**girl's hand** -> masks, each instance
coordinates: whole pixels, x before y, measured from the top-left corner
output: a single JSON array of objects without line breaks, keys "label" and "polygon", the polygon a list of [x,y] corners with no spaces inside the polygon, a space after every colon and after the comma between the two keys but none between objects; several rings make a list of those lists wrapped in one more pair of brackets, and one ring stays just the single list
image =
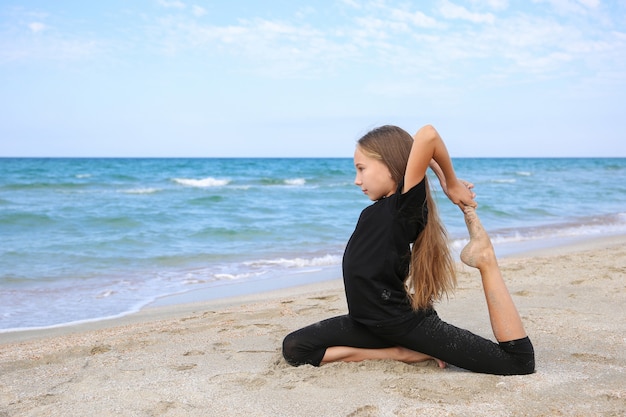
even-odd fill
[{"label": "girl's hand", "polygon": [[460,179],[455,180],[457,181],[451,183],[447,183],[444,191],[448,198],[462,210],[463,210],[464,206],[469,206],[475,208],[477,207],[477,203],[473,200],[477,195],[471,190],[474,188],[474,184]]}]

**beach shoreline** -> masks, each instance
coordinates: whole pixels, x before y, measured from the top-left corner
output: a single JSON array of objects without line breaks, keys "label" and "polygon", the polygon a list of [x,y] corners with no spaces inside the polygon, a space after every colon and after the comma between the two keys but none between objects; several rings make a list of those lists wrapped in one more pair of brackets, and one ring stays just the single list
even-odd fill
[{"label": "beach shoreline", "polygon": [[[620,415],[626,407],[626,389],[624,385],[626,366],[626,314],[623,308],[626,298],[626,235],[577,241],[560,246],[506,256],[500,262],[504,275],[537,352],[537,373],[523,378],[473,374],[451,367],[442,371],[432,364],[410,365],[388,361],[292,368],[280,356],[280,342],[287,333],[305,325],[347,312],[341,278],[242,296],[144,308],[140,312],[123,317],[62,327],[0,334],[0,415],[80,415],[97,413],[107,415],[352,416],[467,415]],[[449,301],[436,306],[442,319],[492,339],[477,272],[461,266],[458,289]]]},{"label": "beach shoreline", "polygon": [[[331,290],[343,290],[340,268],[328,268],[319,274],[297,274],[304,277],[295,284],[279,277],[271,280],[233,283],[229,285],[193,290],[184,293],[168,295],[149,303],[138,311],[121,315],[117,317],[96,319],[77,323],[63,324],[42,328],[11,330],[0,333],[0,344],[23,341],[52,336],[61,336],[65,334],[100,329],[133,323],[173,317],[193,311],[199,308],[222,308],[240,304],[260,302],[266,300]],[[626,243],[626,235],[615,235],[606,237],[586,237],[571,238],[546,242],[543,246],[531,245],[524,249],[509,250],[505,249],[500,251],[506,253],[498,258],[501,264],[522,258],[554,256],[559,254],[589,250],[604,246],[608,247]],[[240,289],[247,285],[252,285],[251,289]],[[228,290],[231,286],[238,289]]]}]

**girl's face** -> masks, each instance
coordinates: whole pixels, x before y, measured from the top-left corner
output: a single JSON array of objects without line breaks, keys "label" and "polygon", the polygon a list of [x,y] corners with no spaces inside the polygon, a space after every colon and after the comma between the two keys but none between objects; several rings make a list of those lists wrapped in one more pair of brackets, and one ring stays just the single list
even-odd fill
[{"label": "girl's face", "polygon": [[367,195],[373,202],[389,196],[395,193],[397,185],[393,180],[389,168],[380,160],[365,155],[357,145],[354,156],[354,163],[356,170],[356,175],[354,183],[362,189],[363,193]]}]

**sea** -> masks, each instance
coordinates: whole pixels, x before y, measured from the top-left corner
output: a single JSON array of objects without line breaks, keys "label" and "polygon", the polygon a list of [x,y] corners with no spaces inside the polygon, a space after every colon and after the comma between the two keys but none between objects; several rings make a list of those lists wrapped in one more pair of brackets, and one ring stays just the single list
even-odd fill
[{"label": "sea", "polygon": [[[212,159],[0,158],[0,333],[53,327],[124,316],[148,306],[222,298],[340,278],[342,253],[362,209],[371,203],[353,183],[355,175],[352,158],[265,159]],[[474,183],[481,220],[491,236],[500,257],[574,241],[626,233],[626,158],[458,158],[453,160],[458,176]],[[450,236],[451,246],[457,253],[468,240],[461,211],[446,199],[435,178],[431,176],[440,212]]]}]

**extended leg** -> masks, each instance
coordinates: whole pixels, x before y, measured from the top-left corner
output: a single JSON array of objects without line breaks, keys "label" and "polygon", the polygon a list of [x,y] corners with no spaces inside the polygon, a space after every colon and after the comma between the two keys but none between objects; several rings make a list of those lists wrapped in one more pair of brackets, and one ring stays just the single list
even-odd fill
[{"label": "extended leg", "polygon": [[470,235],[470,241],[461,253],[461,259],[465,264],[479,269],[481,276],[492,328],[494,335],[499,342],[510,341],[526,337],[526,333],[515,305],[505,284],[498,265],[494,250],[488,235],[480,222],[474,208],[466,206],[464,210],[466,224]]},{"label": "extended leg", "polygon": [[[283,342],[283,355],[290,364],[296,366],[306,364],[317,366],[326,363],[341,361],[350,362],[377,359],[391,359],[411,363],[425,361],[433,358],[429,356],[398,346],[374,334],[366,327],[352,320],[349,316],[345,315],[324,320],[296,331],[286,336]],[[442,361],[436,360],[440,367],[446,366]]]}]

